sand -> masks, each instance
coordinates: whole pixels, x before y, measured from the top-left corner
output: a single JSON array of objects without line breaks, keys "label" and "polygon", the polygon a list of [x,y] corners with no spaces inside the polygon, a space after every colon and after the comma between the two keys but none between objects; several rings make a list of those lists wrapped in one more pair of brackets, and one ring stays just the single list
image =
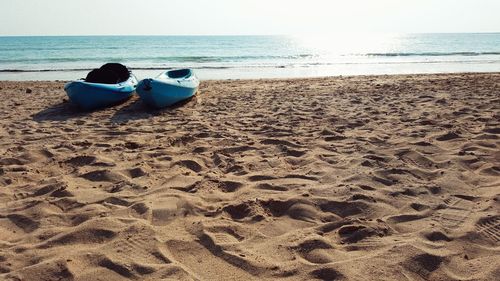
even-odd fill
[{"label": "sand", "polygon": [[347,77],[292,80],[204,81],[196,98],[178,107],[157,111],[149,110],[135,97],[120,106],[92,112],[79,112],[67,102],[62,82],[0,82],[0,280],[400,280],[497,280],[500,275],[500,74],[467,74]]}]

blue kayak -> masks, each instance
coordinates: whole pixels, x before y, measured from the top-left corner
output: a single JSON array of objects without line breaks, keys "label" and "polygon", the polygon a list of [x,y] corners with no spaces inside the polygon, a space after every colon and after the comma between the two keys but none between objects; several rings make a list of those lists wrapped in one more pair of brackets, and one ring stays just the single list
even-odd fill
[{"label": "blue kayak", "polygon": [[170,106],[190,98],[194,96],[197,91],[199,84],[199,80],[191,69],[180,69],[178,70],[166,71],[162,73],[154,79],[145,79],[139,82],[137,88],[137,92],[143,101],[149,106],[157,108],[162,108]]},{"label": "blue kayak", "polygon": [[[109,72],[104,74],[110,74],[108,69],[105,67],[116,67],[117,64],[107,64],[100,69],[94,70],[88,75],[86,79],[78,80],[67,83],[64,88],[70,100],[84,110],[90,110],[109,106],[123,102],[131,97],[136,88],[138,82],[134,75],[130,74],[127,69],[127,72],[121,74],[121,78],[117,76],[111,78],[114,83],[106,81],[105,77],[91,77],[92,74],[102,75],[102,70]],[[122,68],[123,72],[125,72],[126,68]]]}]

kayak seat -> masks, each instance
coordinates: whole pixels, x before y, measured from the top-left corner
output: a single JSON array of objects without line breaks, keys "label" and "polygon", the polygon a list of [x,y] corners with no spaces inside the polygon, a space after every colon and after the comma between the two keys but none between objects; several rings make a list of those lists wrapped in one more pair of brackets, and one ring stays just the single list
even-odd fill
[{"label": "kayak seat", "polygon": [[103,69],[94,69],[88,73],[85,79],[86,82],[92,83],[111,84],[115,84],[119,83],[119,76],[114,72],[109,70]]},{"label": "kayak seat", "polygon": [[125,66],[119,63],[107,63],[100,67],[100,69],[104,70],[111,71],[117,74],[119,79],[119,82],[123,82],[129,79],[130,77],[130,73],[129,69]]},{"label": "kayak seat", "polygon": [[178,70],[174,70],[170,71],[167,72],[167,76],[174,79],[187,77],[191,76],[191,70],[189,69],[182,69]]}]

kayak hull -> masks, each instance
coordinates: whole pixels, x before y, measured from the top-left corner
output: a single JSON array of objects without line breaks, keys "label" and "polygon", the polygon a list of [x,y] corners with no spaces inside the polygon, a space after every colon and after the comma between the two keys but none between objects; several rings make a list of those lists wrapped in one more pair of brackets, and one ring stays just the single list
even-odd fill
[{"label": "kayak hull", "polygon": [[127,81],[116,84],[109,84],[91,83],[80,80],[67,83],[64,88],[71,102],[85,110],[89,110],[106,107],[124,102],[131,97],[137,86],[137,79],[132,75]]},{"label": "kayak hull", "polygon": [[145,79],[139,82],[137,89],[137,93],[146,105],[156,108],[164,108],[179,103],[192,97],[196,94],[199,85],[199,81],[191,71],[187,77],[172,78],[168,77],[168,71],[161,74],[156,79]]}]

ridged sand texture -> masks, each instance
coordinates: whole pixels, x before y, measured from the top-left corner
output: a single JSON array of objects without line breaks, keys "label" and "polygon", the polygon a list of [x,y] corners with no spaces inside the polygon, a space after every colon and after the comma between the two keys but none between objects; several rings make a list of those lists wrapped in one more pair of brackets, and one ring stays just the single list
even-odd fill
[{"label": "ridged sand texture", "polygon": [[61,82],[0,82],[0,280],[497,280],[500,275],[500,74],[451,74],[447,75],[370,76],[291,80],[203,81],[197,97],[180,106],[163,110],[149,110],[135,97],[122,105],[92,112],[79,112],[67,102]]}]

